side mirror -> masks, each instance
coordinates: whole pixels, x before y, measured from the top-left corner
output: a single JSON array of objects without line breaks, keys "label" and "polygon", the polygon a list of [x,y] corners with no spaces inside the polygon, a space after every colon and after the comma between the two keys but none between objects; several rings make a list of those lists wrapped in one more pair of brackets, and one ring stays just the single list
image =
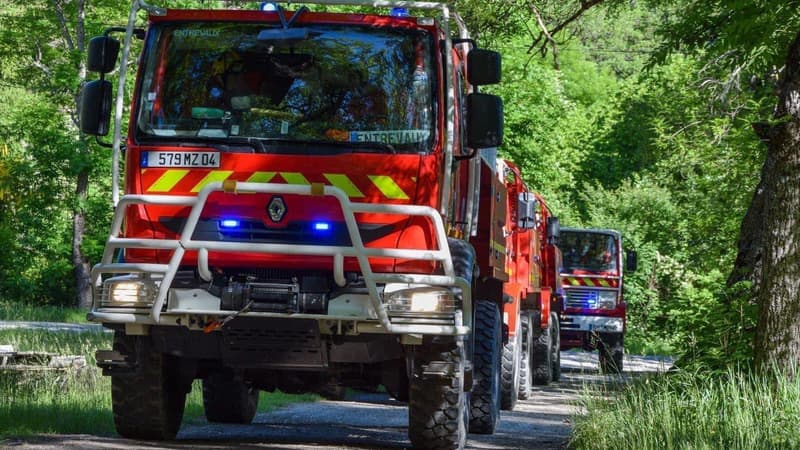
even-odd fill
[{"label": "side mirror", "polygon": [[91,39],[89,43],[88,58],[88,62],[87,67],[89,71],[98,72],[104,74],[111,72],[116,65],[120,44],[119,40],[106,36],[99,36]]},{"label": "side mirror", "polygon": [[637,256],[637,251],[626,251],[626,270],[630,272],[635,272],[637,268],[638,263]]},{"label": "side mirror", "polygon": [[518,194],[517,211],[518,228],[523,229],[532,229],[536,227],[536,210],[537,204],[534,194],[531,192],[522,192]]},{"label": "side mirror", "polygon": [[468,53],[467,60],[467,65],[468,69],[467,78],[470,84],[475,85],[487,85],[496,84],[501,81],[501,57],[498,52],[481,49],[473,49]]},{"label": "side mirror", "polygon": [[87,83],[83,88],[81,95],[80,116],[80,128],[83,133],[98,136],[104,136],[108,133],[109,129],[111,111],[112,89],[111,81],[103,80],[96,80]]},{"label": "side mirror", "polygon": [[549,217],[547,221],[546,230],[546,234],[547,242],[552,245],[556,245],[560,236],[560,220],[556,217]]},{"label": "side mirror", "polygon": [[502,100],[497,96],[480,93],[472,93],[467,96],[467,147],[472,148],[489,148],[501,145],[503,134],[503,109]]}]

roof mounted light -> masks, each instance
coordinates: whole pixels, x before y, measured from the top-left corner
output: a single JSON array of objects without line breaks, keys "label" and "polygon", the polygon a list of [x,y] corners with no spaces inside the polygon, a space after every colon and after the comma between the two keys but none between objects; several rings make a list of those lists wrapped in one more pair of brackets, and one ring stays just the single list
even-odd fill
[{"label": "roof mounted light", "polygon": [[409,16],[409,12],[407,8],[399,7],[393,7],[390,14],[393,17],[407,17]]},{"label": "roof mounted light", "polygon": [[266,12],[273,12],[278,10],[278,6],[277,3],[273,2],[261,2],[259,6],[259,10]]}]

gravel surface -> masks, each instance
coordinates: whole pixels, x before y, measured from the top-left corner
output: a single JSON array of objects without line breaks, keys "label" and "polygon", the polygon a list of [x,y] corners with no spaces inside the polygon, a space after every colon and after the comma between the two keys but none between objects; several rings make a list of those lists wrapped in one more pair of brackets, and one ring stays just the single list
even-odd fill
[{"label": "gravel surface", "polygon": [[[405,405],[390,399],[384,394],[357,393],[342,402],[325,401],[296,404],[268,413],[258,413],[252,425],[225,425],[209,424],[202,420],[184,424],[176,441],[155,443],[85,435],[55,435],[0,443],[4,447],[27,449],[196,449],[200,450],[230,448],[257,449],[394,449],[407,448],[410,444],[407,438],[407,409]],[[626,372],[621,376],[605,376],[598,373],[596,353],[570,351],[562,353],[562,378],[560,382],[536,388],[532,400],[520,401],[513,412],[502,412],[500,424],[494,436],[470,435],[467,444],[469,449],[564,449],[567,445],[571,428],[571,416],[577,413],[575,404],[585,384],[616,383],[635,376],[667,370],[673,362],[668,358],[626,356],[625,363]]]}]

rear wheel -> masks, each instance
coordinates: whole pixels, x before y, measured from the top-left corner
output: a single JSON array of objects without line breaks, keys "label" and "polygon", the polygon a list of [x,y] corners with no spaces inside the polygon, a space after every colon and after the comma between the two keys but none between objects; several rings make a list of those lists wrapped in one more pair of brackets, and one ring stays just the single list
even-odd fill
[{"label": "rear wheel", "polygon": [[529,355],[532,344],[532,336],[530,328],[530,315],[524,312],[521,316],[521,324],[520,328],[521,332],[521,346],[519,372],[519,399],[526,400],[531,397],[531,363]]},{"label": "rear wheel", "polygon": [[551,332],[552,355],[552,381],[556,382],[560,380],[561,372],[560,347],[560,326],[557,314],[555,313],[551,313],[551,326],[552,334]]},{"label": "rear wheel", "polygon": [[251,423],[257,411],[259,391],[242,380],[238,379],[230,372],[214,372],[203,380],[203,403],[206,417],[209,422],[245,424]]},{"label": "rear wheel", "polygon": [[622,334],[607,334],[601,336],[601,340],[599,346],[599,360],[601,372],[605,374],[614,374],[623,372],[623,360],[624,346]]},{"label": "rear wheel", "polygon": [[191,386],[178,382],[175,376],[176,361],[171,357],[158,352],[152,347],[147,336],[129,336],[117,331],[114,337],[114,349],[124,355],[136,356],[137,366],[134,372],[127,374],[116,374],[111,376],[113,417],[117,432],[125,438],[151,440],[173,440],[177,434],[183,415],[186,395]]},{"label": "rear wheel", "polygon": [[409,417],[409,438],[413,447],[423,449],[461,449],[465,446],[467,431],[467,397],[464,391],[464,347],[461,341],[451,343],[434,343],[420,346],[415,349],[413,375],[410,380]]},{"label": "rear wheel", "polygon": [[480,434],[493,434],[499,418],[500,400],[500,365],[502,341],[502,321],[499,309],[495,303],[480,299],[476,304],[475,312],[473,368],[473,386],[470,397],[470,413],[469,432]]},{"label": "rear wheel", "polygon": [[541,321],[539,311],[535,311],[531,316],[531,327],[533,339],[531,353],[530,351],[531,362],[532,384],[537,385],[548,385],[552,380],[553,363],[552,359],[553,355],[552,348],[552,321],[549,321],[548,326],[543,329],[540,327]]},{"label": "rear wheel", "polygon": [[520,386],[520,372],[521,336],[519,319],[517,321],[516,332],[503,347],[502,356],[501,379],[501,409],[510,411],[514,409],[516,405]]}]

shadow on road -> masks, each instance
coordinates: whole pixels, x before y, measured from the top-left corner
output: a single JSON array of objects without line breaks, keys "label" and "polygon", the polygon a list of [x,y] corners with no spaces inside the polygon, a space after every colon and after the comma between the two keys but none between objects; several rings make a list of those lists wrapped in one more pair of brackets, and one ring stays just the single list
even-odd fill
[{"label": "shadow on road", "polygon": [[[206,450],[228,448],[251,449],[397,449],[410,447],[407,435],[407,406],[391,399],[386,394],[357,392],[341,402],[326,401],[294,404],[271,412],[258,414],[252,425],[231,425],[209,424],[202,419],[184,424],[176,441],[156,443],[85,435],[58,435],[17,442],[3,442],[6,446],[28,449],[188,449]],[[562,353],[562,376],[560,381],[547,386],[536,386],[531,400],[520,401],[513,412],[502,411],[498,428],[493,435],[469,435],[467,449],[566,449],[571,427],[571,417],[578,412],[578,400],[588,386],[607,385],[621,385],[633,377],[665,371],[671,366],[672,360],[668,358],[626,356],[624,375],[604,375],[599,373],[596,353],[570,351]]]}]

